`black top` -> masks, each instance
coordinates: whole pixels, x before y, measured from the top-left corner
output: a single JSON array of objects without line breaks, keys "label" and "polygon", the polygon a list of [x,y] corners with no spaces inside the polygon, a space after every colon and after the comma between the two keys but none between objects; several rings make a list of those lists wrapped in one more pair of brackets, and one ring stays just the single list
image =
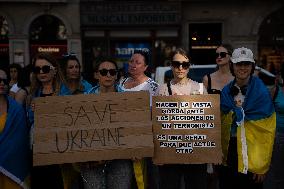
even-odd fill
[{"label": "black top", "polygon": [[217,89],[212,89],[211,82],[211,78],[210,74],[207,74],[208,81],[208,85],[207,90],[208,94],[221,94],[221,90]]}]

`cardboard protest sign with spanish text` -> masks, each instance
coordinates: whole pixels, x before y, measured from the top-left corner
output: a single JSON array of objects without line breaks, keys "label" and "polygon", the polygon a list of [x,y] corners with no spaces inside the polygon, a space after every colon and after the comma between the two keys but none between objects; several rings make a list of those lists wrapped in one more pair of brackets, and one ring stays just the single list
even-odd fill
[{"label": "cardboard protest sign with spanish text", "polygon": [[221,147],[221,134],[220,111],[220,99],[219,95],[199,95],[183,96],[176,95],[172,96],[157,96],[153,97],[152,115],[154,136],[154,142],[155,150],[153,160],[155,164],[189,164],[212,163],[221,163],[222,154]]},{"label": "cardboard protest sign with spanish text", "polygon": [[148,157],[152,157],[154,149],[153,143],[152,126],[148,92],[125,92],[123,93],[106,93],[98,95],[93,94],[87,95],[58,96],[39,98],[35,99],[35,122],[33,152],[33,162],[34,166],[41,165],[106,160],[119,159],[126,159]]}]

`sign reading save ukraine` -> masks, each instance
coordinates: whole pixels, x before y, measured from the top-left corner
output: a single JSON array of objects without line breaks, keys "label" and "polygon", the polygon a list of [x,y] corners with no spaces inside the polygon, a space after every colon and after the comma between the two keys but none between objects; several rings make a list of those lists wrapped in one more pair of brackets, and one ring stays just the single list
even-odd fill
[{"label": "sign reading save ukraine", "polygon": [[34,166],[43,165],[68,163],[119,159],[126,159],[148,157],[152,157],[154,148],[153,141],[152,126],[148,92],[125,92],[121,93],[109,93],[97,95],[93,94],[87,95],[57,96],[38,98],[35,101],[35,122],[33,152],[33,162]]}]

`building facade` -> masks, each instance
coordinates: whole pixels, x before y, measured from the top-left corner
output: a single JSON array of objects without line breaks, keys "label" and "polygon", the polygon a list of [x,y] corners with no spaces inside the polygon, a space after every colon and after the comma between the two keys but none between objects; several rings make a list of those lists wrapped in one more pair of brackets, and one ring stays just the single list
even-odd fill
[{"label": "building facade", "polygon": [[[116,58],[120,67],[127,68],[127,60],[134,49],[150,50],[152,71],[158,66],[169,65],[170,53],[181,46],[190,52],[193,64],[210,64],[215,63],[214,50],[221,43],[231,44],[234,48],[244,46],[252,49],[259,65],[271,69],[277,70],[279,66],[284,60],[284,11],[283,1],[279,0],[237,0],[229,1],[217,0],[213,1],[207,0],[170,0],[166,1],[132,0],[115,1],[111,0],[48,0],[44,1],[28,0],[17,1],[13,0],[0,0],[1,35],[0,42],[0,58],[9,63],[17,62],[25,65],[29,64],[33,55],[39,51],[53,52],[59,56],[66,52],[75,52],[82,61],[84,70],[87,76],[91,78],[92,65],[103,56],[111,56]],[[8,27],[6,36],[4,29]],[[42,31],[48,30],[41,35]]]},{"label": "building facade", "polygon": [[58,57],[65,53],[72,51],[78,55],[81,60],[81,44],[80,27],[79,0],[45,0],[41,1],[33,0],[0,0],[0,16],[2,21],[1,25],[1,36],[0,45],[1,59],[5,60],[5,64],[17,63],[23,66],[30,64],[33,56],[38,52],[49,52],[53,53]]}]

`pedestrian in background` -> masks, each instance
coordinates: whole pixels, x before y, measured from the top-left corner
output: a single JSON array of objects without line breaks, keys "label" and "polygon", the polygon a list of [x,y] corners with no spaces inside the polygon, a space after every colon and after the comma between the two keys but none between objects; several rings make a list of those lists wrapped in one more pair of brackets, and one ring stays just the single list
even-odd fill
[{"label": "pedestrian in background", "polygon": [[[280,83],[277,82],[275,86],[271,90],[271,94],[273,98],[273,101],[276,113],[276,134],[275,138],[273,151],[272,156],[271,165],[264,183],[264,189],[280,189],[284,188],[284,134],[284,88],[283,83],[284,82]],[[284,64],[282,63],[280,71],[280,74],[281,78],[284,78]]]},{"label": "pedestrian in background", "polygon": [[22,104],[25,109],[26,109],[26,105],[29,104],[30,100],[29,99],[30,95],[29,94],[31,82],[32,67],[31,66],[27,66],[23,68],[21,72],[19,72],[19,79],[17,84],[19,88],[19,89],[15,94],[15,99],[18,103]]},{"label": "pedestrian in background", "polygon": [[19,90],[20,89],[17,84],[18,83],[19,75],[21,74],[22,70],[22,69],[21,65],[14,63],[9,66],[10,77],[9,88],[9,95],[13,98],[15,98],[15,95]]},{"label": "pedestrian in background", "polygon": [[242,188],[258,189],[262,188],[262,183],[270,165],[276,122],[276,117],[270,94],[268,90],[261,80],[257,77],[253,76],[255,66],[255,62],[252,51],[243,47],[234,50],[231,59],[230,68],[232,73],[235,78],[221,90],[221,114],[223,162],[224,166],[220,170],[220,189],[244,189]]}]

